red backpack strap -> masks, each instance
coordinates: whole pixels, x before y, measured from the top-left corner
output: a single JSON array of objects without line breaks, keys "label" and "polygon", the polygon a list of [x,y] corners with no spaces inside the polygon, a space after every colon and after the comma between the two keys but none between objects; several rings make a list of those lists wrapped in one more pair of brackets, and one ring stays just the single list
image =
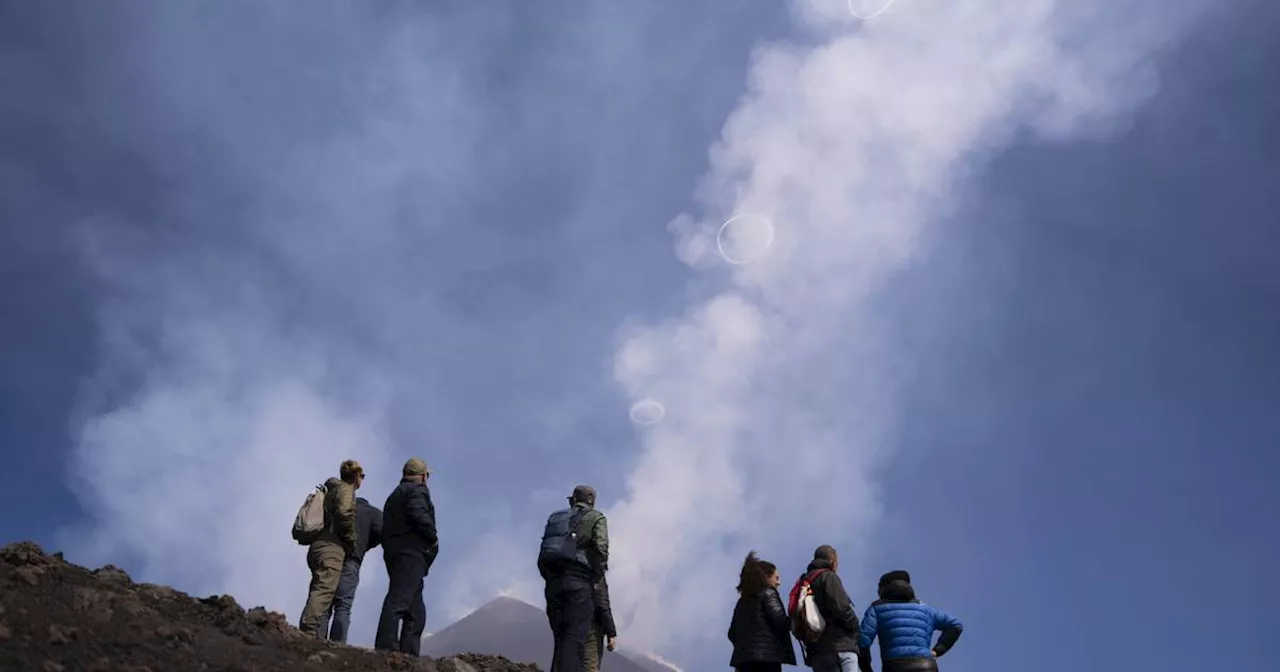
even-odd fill
[{"label": "red backpack strap", "polygon": [[788,612],[794,614],[797,608],[799,595],[801,591],[801,587],[806,583],[806,575],[800,575],[790,591],[788,603]]},{"label": "red backpack strap", "polygon": [[804,577],[803,582],[811,584],[814,579],[819,575],[824,572],[831,571],[827,568],[818,568],[811,573]]},{"label": "red backpack strap", "polygon": [[789,612],[794,613],[798,606],[798,602],[801,586],[811,584],[814,578],[824,572],[829,571],[827,568],[819,568],[808,574],[802,574],[794,585],[789,595],[788,608]]}]

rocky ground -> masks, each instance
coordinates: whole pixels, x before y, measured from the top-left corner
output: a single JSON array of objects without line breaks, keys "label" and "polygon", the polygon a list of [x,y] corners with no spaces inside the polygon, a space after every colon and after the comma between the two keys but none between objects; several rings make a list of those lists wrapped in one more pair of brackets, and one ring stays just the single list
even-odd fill
[{"label": "rocky ground", "polygon": [[22,542],[0,548],[0,672],[305,672],[379,672],[402,671],[439,672],[538,672],[538,667],[489,656],[470,655],[434,660],[333,644],[303,635],[281,614],[260,608],[245,610],[229,595],[198,599],[165,586],[133,582],[125,572],[110,565],[93,571],[67,562],[59,554],[47,555],[37,544]]}]

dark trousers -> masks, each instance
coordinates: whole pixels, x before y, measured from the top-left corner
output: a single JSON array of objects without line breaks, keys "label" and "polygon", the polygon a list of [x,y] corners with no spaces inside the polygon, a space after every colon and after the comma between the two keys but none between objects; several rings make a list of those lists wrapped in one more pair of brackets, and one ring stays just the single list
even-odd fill
[{"label": "dark trousers", "polygon": [[328,632],[328,640],[345,643],[348,636],[350,621],[350,616],[356,591],[358,587],[360,578],[361,560],[349,558],[344,562],[332,603],[332,622]]},{"label": "dark trousers", "polygon": [[416,656],[420,655],[421,637],[425,627],[426,612],[422,594],[424,577],[428,567],[425,557],[418,550],[410,550],[388,555],[383,553],[389,576],[389,587],[382,609],[375,639],[375,648],[398,651]]},{"label": "dark trousers", "polygon": [[[907,658],[891,659],[882,661],[882,669],[886,672],[938,672],[937,658],[932,657],[925,658]],[[869,659],[866,670],[870,669]]]},{"label": "dark trousers", "polygon": [[781,672],[782,667],[781,663],[769,663],[754,662],[750,663],[744,663],[734,668],[738,672]]},{"label": "dark trousers", "polygon": [[550,672],[582,672],[587,639],[594,615],[594,589],[590,580],[571,574],[548,579],[545,590],[546,609],[555,644]]}]

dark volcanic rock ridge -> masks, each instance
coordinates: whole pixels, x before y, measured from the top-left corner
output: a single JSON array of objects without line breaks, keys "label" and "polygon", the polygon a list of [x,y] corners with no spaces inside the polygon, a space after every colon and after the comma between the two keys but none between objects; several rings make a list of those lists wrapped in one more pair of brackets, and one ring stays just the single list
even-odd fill
[{"label": "dark volcanic rock ridge", "polygon": [[229,595],[195,598],[167,586],[134,582],[124,571],[109,565],[93,571],[65,561],[60,553],[49,555],[33,542],[20,542],[0,548],[0,672],[401,672],[539,672],[535,665],[515,663],[496,656],[465,654],[436,659],[420,658],[331,643],[301,634],[282,614],[259,607],[246,610]]}]

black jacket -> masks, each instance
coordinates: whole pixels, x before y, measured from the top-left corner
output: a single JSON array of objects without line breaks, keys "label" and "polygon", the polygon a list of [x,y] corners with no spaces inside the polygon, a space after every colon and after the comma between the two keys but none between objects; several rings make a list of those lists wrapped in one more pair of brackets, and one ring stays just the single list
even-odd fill
[{"label": "black jacket", "polygon": [[380,545],[382,540],[382,511],[372,505],[364,498],[356,497],[356,526],[357,532],[356,543],[348,558],[361,562],[367,551]]},{"label": "black jacket", "polygon": [[438,539],[434,507],[428,487],[424,484],[404,478],[388,497],[384,506],[382,520],[382,543],[385,557],[407,552],[423,553],[429,567],[433,562],[438,552]]},{"label": "black jacket", "polygon": [[749,663],[778,663],[795,666],[796,661],[790,633],[790,620],[778,592],[772,588],[767,588],[759,594],[740,597],[735,607],[728,635],[729,639],[733,644],[733,652],[729,666],[736,667]]},{"label": "black jacket", "polygon": [[805,571],[807,575],[818,569],[830,570],[820,573],[810,584],[818,609],[826,621],[826,625],[821,636],[817,642],[807,646],[806,655],[811,660],[814,656],[825,657],[844,652],[859,652],[859,623],[854,606],[848,595],[838,574],[832,570],[829,562],[821,560],[813,560]]},{"label": "black jacket", "polygon": [[602,577],[596,582],[594,593],[595,613],[594,617],[601,629],[607,637],[617,637],[616,626],[611,609],[609,590],[606,579]]}]

